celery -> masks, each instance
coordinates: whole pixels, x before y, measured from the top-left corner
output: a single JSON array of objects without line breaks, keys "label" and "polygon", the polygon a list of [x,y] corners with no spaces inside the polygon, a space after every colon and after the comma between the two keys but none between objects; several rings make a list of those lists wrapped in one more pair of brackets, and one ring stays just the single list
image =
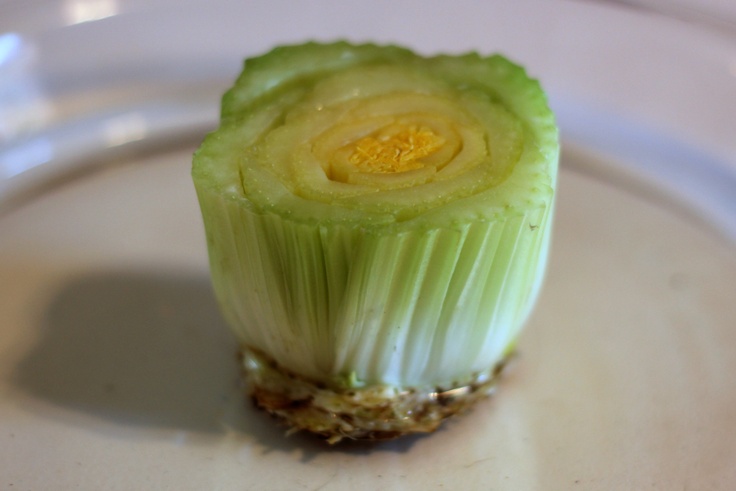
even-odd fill
[{"label": "celery", "polygon": [[520,67],[498,55],[487,57],[476,55],[422,57],[400,47],[339,43],[282,47],[245,62],[243,73],[223,98],[221,126],[207,137],[194,156],[193,176],[204,219],[214,288],[224,315],[242,343],[252,391],[258,404],[293,425],[338,440],[342,438],[380,438],[433,429],[445,418],[489,392],[532,307],[541,284],[548,249],[559,148],[556,125],[542,89]]}]

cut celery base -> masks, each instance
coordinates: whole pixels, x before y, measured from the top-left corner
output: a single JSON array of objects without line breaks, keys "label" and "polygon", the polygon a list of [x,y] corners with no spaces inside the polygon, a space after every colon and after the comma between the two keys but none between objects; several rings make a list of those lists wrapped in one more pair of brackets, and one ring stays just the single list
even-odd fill
[{"label": "cut celery base", "polygon": [[478,401],[487,397],[493,393],[500,377],[513,353],[507,355],[489,370],[474,374],[465,382],[453,387],[395,387],[384,385],[355,388],[336,388],[313,382],[288,371],[261,352],[245,347],[242,352],[243,367],[250,394],[256,406],[284,421],[290,428],[289,433],[304,430],[325,438],[332,445],[344,439],[361,440],[382,440],[395,438],[406,434],[434,432],[447,418],[464,411]]}]

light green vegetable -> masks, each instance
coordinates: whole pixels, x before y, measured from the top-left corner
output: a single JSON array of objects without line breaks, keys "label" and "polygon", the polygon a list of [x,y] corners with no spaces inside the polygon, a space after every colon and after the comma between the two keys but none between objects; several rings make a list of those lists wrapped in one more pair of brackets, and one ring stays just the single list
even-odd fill
[{"label": "light green vegetable", "polygon": [[214,287],[224,314],[242,343],[256,402],[295,425],[330,437],[379,438],[408,432],[433,430],[444,418],[486,393],[513,346],[539,291],[548,250],[559,149],[557,128],[541,87],[518,66],[500,56],[482,57],[476,54],[425,58],[395,46],[353,45],[341,43],[283,47],[246,61],[244,71],[223,99],[221,126],[206,139],[194,157],[193,176],[204,218]]}]

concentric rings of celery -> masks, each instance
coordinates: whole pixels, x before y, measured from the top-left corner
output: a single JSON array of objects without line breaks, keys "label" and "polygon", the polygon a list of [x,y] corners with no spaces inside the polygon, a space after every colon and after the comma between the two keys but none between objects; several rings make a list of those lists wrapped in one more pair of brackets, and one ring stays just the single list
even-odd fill
[{"label": "concentric rings of celery", "polygon": [[[509,353],[533,305],[542,280],[548,249],[559,148],[556,124],[539,84],[527,77],[523,69],[500,56],[484,57],[474,54],[424,58],[400,47],[333,43],[285,47],[246,61],[244,72],[223,100],[221,127],[209,135],[195,156],[193,175],[204,218],[214,287],[226,319],[244,345],[264,353],[287,370],[318,383],[338,388],[383,385],[401,388],[458,385],[489,369]],[[360,139],[403,129],[423,128],[439,148],[411,162],[412,168],[395,172],[364,172],[352,156]]]}]

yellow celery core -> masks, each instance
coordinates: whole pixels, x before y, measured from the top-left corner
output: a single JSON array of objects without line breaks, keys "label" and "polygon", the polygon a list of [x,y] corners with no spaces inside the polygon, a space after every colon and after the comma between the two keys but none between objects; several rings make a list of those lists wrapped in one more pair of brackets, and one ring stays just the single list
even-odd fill
[{"label": "yellow celery core", "polygon": [[399,124],[395,124],[383,129],[375,135],[369,135],[355,142],[349,160],[360,172],[373,173],[398,173],[418,169],[424,166],[421,159],[430,155],[440,149],[445,142],[444,138],[438,135],[428,128],[415,125],[408,126]]}]

